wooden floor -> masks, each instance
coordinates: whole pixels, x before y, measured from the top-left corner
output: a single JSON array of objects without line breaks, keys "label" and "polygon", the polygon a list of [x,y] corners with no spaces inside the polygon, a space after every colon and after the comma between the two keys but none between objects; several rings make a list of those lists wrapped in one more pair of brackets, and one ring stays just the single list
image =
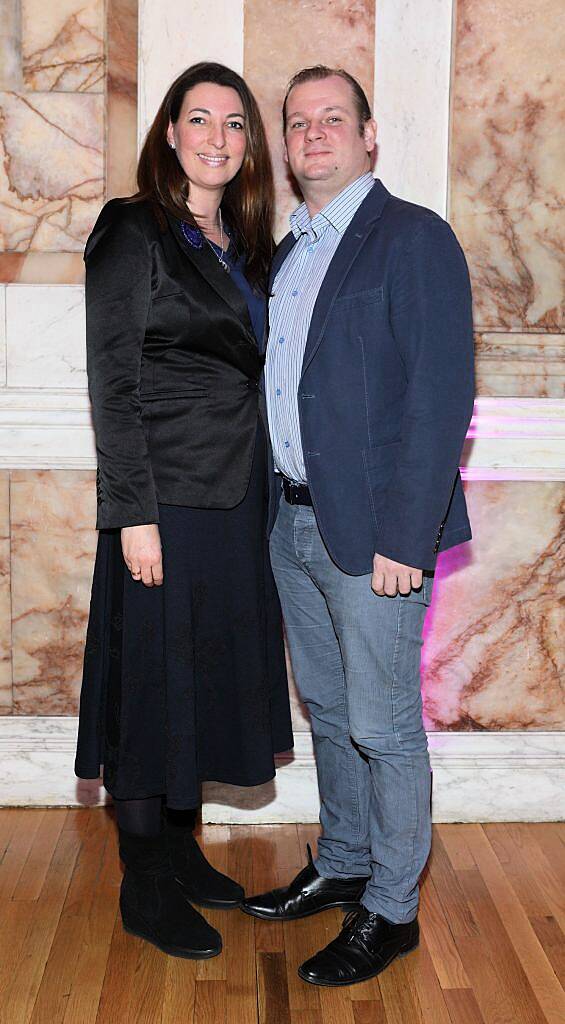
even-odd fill
[{"label": "wooden floor", "polygon": [[[130,1024],[390,1024],[564,1024],[565,1012],[565,824],[444,825],[435,827],[433,851],[422,889],[421,944],[417,952],[393,964],[379,979],[345,989],[316,988],[301,982],[296,967],[337,933],[343,915],[333,911],[293,924],[265,924],[238,912],[204,912],[225,938],[223,955],[205,963],[166,957],[151,946],[123,933],[117,911],[120,877],[114,822],[107,810],[10,810],[0,810],[0,1021],[4,1024]],[[240,880],[251,893],[288,881],[305,862],[305,842],[315,842],[318,829],[308,826],[205,827],[202,838],[211,862]]]}]

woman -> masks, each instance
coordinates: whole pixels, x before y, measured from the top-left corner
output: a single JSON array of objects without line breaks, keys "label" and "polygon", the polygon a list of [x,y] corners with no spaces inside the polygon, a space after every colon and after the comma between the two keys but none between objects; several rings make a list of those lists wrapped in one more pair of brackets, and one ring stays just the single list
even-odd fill
[{"label": "woman", "polygon": [[266,281],[271,250],[272,172],[259,109],[241,77],[219,64],[200,63],[183,72],[168,90],[145,142],[138,166],[138,193],[129,200],[113,200],[104,207],[85,248],[88,370],[98,456],[98,544],[86,648],[76,769],[79,778],[96,778],[103,762],[105,786],[115,800],[124,872],[120,901],[123,927],[173,955],[204,959],[221,952],[221,937],[187,901],[214,907],[238,906],[244,895],[239,884],[211,869],[194,838],[186,813],[200,804],[200,782],[212,780],[246,786],[261,784],[274,776],[274,753],[293,746],[279,610],[266,544],[266,437],[259,414],[259,382],[263,361],[256,344],[264,326]]}]

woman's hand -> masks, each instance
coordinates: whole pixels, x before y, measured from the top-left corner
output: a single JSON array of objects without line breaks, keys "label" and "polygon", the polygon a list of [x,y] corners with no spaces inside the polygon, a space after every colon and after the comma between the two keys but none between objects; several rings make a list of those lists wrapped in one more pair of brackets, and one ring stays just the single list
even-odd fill
[{"label": "woman's hand", "polygon": [[148,524],[121,528],[121,535],[122,551],[126,565],[134,580],[141,580],[146,586],[161,585],[163,581],[163,574],[162,555],[159,529],[156,524]]}]

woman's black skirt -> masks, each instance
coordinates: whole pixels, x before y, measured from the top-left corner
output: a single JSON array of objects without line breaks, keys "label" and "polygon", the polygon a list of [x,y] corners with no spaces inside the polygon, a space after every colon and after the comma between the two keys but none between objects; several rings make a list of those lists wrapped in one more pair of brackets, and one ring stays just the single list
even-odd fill
[{"label": "woman's black skirt", "polygon": [[85,654],[75,772],[80,778],[97,778],[102,764],[104,786],[117,799],[132,799],[164,794],[170,808],[190,808],[200,805],[200,782],[207,780],[251,787],[274,778],[274,753],[290,749],[293,744],[279,602],[270,567],[266,534],[266,446],[263,428],[259,427],[250,483],[244,500],[232,510],[205,510],[160,504],[160,529],[164,566],[164,586],[148,588],[132,579],[123,562],[119,530],[100,531],[95,567]]}]

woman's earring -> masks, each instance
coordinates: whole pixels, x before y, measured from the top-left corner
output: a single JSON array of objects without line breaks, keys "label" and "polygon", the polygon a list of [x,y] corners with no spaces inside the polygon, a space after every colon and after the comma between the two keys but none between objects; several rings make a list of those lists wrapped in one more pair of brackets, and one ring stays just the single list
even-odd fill
[{"label": "woman's earring", "polygon": [[176,148],[175,143],[173,142],[169,142],[169,147],[173,150],[177,149]]}]

